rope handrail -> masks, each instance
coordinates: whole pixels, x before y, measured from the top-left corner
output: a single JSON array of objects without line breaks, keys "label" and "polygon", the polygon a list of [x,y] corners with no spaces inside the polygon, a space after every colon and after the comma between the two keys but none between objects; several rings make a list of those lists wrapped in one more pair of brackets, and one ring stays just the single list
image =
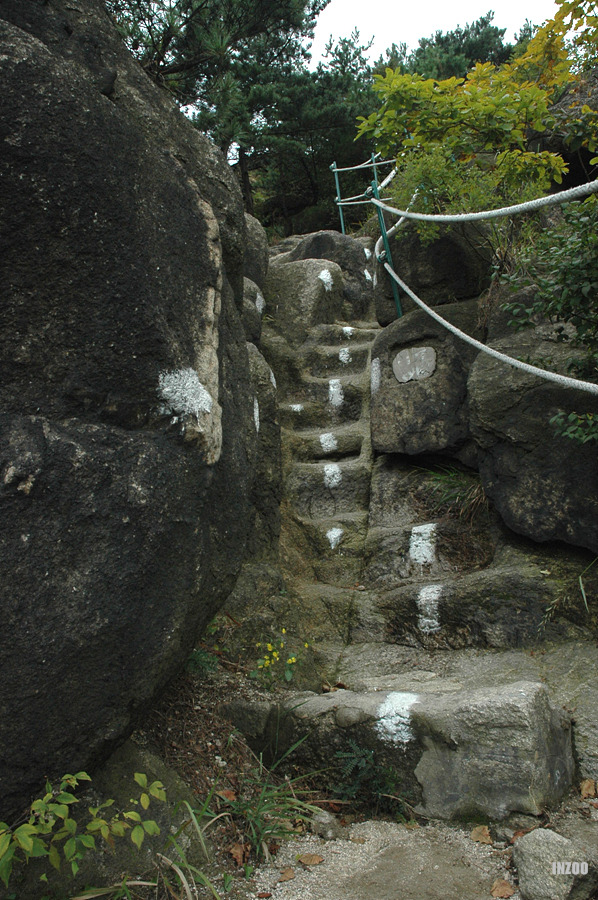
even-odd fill
[{"label": "rope handrail", "polygon": [[[399,318],[403,315],[397,291],[397,285],[425,312],[450,332],[491,357],[528,373],[563,386],[578,389],[598,396],[598,384],[577,379],[546,370],[509,356],[475,339],[447,321],[421,300],[397,274],[393,268],[388,241],[407,220],[428,221],[440,223],[456,223],[505,217],[569,202],[598,193],[598,179],[590,183],[530,201],[493,210],[448,215],[416,213],[388,206],[385,200],[379,199],[378,192],[390,183],[398,172],[396,165],[379,187],[375,179],[364,195],[368,200],[341,199],[337,172],[354,170],[378,165],[373,155],[372,160],[356,167],[337,169],[334,162],[330,168],[334,172],[337,185],[337,203],[344,232],[342,206],[371,204],[377,208],[380,227],[382,233],[375,246],[375,254],[391,278]],[[382,210],[400,217],[390,229],[386,229]],[[417,196],[417,190],[412,199],[412,204]]]},{"label": "rope handrail", "polygon": [[572,201],[598,192],[598,180],[593,182],[551,195],[511,206],[492,210],[487,210],[474,213],[463,213],[447,215],[437,214],[414,213],[388,206],[384,202],[371,198],[372,204],[388,212],[406,219],[421,221],[431,221],[439,223],[454,223],[499,218],[535,210]]},{"label": "rope handrail", "polygon": [[416,295],[396,273],[389,263],[385,262],[384,267],[391,277],[412,300],[429,315],[453,334],[480,350],[500,361],[531,374],[557,383],[564,387],[573,387],[593,394],[598,395],[598,384],[596,384],[545,370],[509,356],[481,342],[464,332],[442,317],[426,304]]},{"label": "rope handrail", "polygon": [[355,171],[363,169],[381,166],[391,164],[395,166],[396,160],[392,159],[387,160],[377,161],[367,161],[358,165],[349,167],[344,167],[340,168],[333,164],[330,167],[333,172],[340,172]]}]

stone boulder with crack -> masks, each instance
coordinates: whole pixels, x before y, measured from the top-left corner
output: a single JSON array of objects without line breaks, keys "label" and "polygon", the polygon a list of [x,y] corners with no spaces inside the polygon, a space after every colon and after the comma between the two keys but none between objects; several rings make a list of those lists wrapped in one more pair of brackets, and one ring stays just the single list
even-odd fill
[{"label": "stone boulder with crack", "polygon": [[321,323],[330,323],[342,316],[343,304],[343,278],[341,269],[336,263],[326,260],[305,259],[296,261],[279,260],[275,257],[271,264],[265,288],[266,309],[272,328],[284,337],[293,348],[304,342],[311,327]]},{"label": "stone boulder with crack", "polygon": [[[448,227],[441,235],[431,242],[422,241],[415,230],[409,227],[399,232],[399,237],[390,241],[393,267],[402,280],[425,302],[434,307],[476,297],[490,284],[492,257],[490,246],[481,229],[474,225]],[[384,327],[397,318],[390,277],[380,262],[376,262],[374,297],[377,320]],[[399,288],[400,300],[404,313],[414,309],[415,305]]]},{"label": "stone boulder with crack", "polygon": [[250,521],[251,454],[256,435],[245,338],[236,307],[242,303],[244,221],[240,191],[225,160],[130,57],[99,0],[26,4],[5,0],[0,13],[2,92],[0,175],[3,186],[0,465],[4,526],[1,534],[3,639],[0,649],[0,793],[3,819],[51,776],[93,767],[124,739],[159,690],[180,669],[198,633],[220,607],[235,582],[244,556]]},{"label": "stone boulder with crack", "polygon": [[338,264],[342,270],[344,294],[346,303],[345,314],[347,320],[359,319],[366,315],[371,304],[373,284],[373,280],[370,270],[372,257],[373,241],[368,242],[370,246],[355,238],[335,231],[321,231],[307,236],[289,253],[288,260],[293,261],[303,259],[326,259]]},{"label": "stone boulder with crack", "polygon": [[[468,380],[471,431],[478,447],[479,470],[483,486],[505,523],[513,530],[537,541],[560,540],[598,552],[598,472],[595,449],[590,442],[583,444],[557,434],[549,421],[558,411],[598,414],[598,397],[572,388],[564,387],[520,370],[480,353],[473,365]],[[551,326],[540,326],[490,344],[495,348],[513,357],[528,361],[543,368],[567,374],[567,362],[571,352],[567,344],[558,343]]]},{"label": "stone boulder with crack", "polygon": [[264,229],[258,220],[249,214],[245,212],[246,239],[243,268],[245,276],[256,284],[260,290],[264,290],[269,264],[269,255],[267,235]]}]

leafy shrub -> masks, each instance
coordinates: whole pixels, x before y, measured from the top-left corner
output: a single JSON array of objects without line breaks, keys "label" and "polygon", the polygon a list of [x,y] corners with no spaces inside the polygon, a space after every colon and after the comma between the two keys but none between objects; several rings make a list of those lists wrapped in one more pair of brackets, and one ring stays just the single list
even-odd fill
[{"label": "leafy shrub", "polygon": [[[546,230],[538,235],[532,250],[521,254],[514,273],[503,278],[516,290],[532,286],[536,289],[534,297],[530,303],[514,302],[504,306],[512,315],[511,324],[518,329],[535,324],[540,320],[547,320],[555,324],[557,340],[570,343],[575,352],[569,360],[569,368],[588,380],[598,381],[598,200],[593,196],[581,203],[571,203],[563,208],[561,221],[552,229]],[[598,418],[591,413],[561,412],[550,420],[560,434],[582,443],[598,439]],[[573,334],[569,330],[566,325],[573,326]]]},{"label": "leafy shrub", "polygon": [[[59,871],[64,860],[69,864],[73,875],[77,873],[80,861],[88,852],[96,850],[96,839],[101,837],[110,847],[114,844],[114,838],[124,837],[128,830],[135,847],[140,848],[146,835],[159,835],[159,828],[155,821],[146,819],[134,808],[110,815],[108,811],[115,801],[109,799],[96,807],[88,806],[89,820],[82,825],[71,815],[73,805],[80,801],[72,792],[83,781],[92,781],[86,772],[79,772],[75,775],[65,774],[57,788],[47,781],[44,795],[33,801],[27,814],[11,826],[0,821],[0,878],[8,888],[14,863],[25,863],[34,858],[46,858],[52,867]],[[135,773],[134,778],[141,791],[139,801],[131,801],[132,806],[140,806],[143,811],[148,810],[152,798],[163,801],[167,798],[162,783],[156,780],[149,785],[146,774]],[[48,880],[44,873],[42,880]]]}]

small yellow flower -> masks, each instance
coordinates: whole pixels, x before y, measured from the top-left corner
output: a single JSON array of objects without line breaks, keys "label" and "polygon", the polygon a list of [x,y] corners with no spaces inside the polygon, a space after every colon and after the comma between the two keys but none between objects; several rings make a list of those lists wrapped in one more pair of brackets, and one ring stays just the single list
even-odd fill
[{"label": "small yellow flower", "polygon": [[305,649],[306,648],[310,647],[309,646],[309,645],[306,641],[304,644]]},{"label": "small yellow flower", "polygon": [[264,667],[268,667],[270,665],[270,661],[269,658],[266,658],[264,661]]},{"label": "small yellow flower", "polygon": [[262,645],[261,646],[261,642],[257,642],[255,646],[259,649]]},{"label": "small yellow flower", "polygon": [[279,658],[279,654],[278,651],[274,651],[272,655],[273,655],[273,658],[277,660]]},{"label": "small yellow flower", "polygon": [[283,649],[284,647],[284,643],[282,642],[280,642],[280,649]]},{"label": "small yellow flower", "polygon": [[273,645],[270,643],[268,643],[267,646],[267,650],[270,652],[272,652],[273,648]]},{"label": "small yellow flower", "polygon": [[288,660],[287,658],[287,665],[289,665],[293,664],[294,661],[293,658],[289,658]]},{"label": "small yellow flower", "polygon": [[286,634],[286,628],[282,628],[281,630],[282,634]]}]

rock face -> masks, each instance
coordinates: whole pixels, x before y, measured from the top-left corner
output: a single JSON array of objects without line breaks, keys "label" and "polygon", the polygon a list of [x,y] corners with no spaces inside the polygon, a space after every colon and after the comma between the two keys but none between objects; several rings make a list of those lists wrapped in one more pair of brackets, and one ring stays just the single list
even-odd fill
[{"label": "rock face", "polygon": [[[424,302],[436,306],[476,297],[489,285],[491,272],[491,251],[482,231],[474,226],[453,226],[431,242],[423,242],[414,230],[406,228],[399,235],[399,239],[391,239],[391,252],[394,270]],[[388,325],[397,318],[389,276],[380,263],[376,262],[375,283],[375,299],[376,317],[382,326]],[[416,308],[413,302],[400,291],[402,308],[404,313]]]},{"label": "rock face", "polygon": [[99,0],[26,4],[7,0],[1,9],[3,103],[0,172],[3,194],[0,461],[3,526],[1,539],[3,628],[0,649],[0,794],[3,814],[17,807],[49,776],[92,766],[126,735],[158,689],[179,669],[199,629],[214,615],[233,585],[244,556],[250,521],[251,464],[256,431],[245,340],[237,309],[242,303],[244,222],[240,193],[226,163],[191,126],[126,53]]},{"label": "rock face", "polygon": [[[574,389],[568,389],[513,368],[480,353],[473,366],[468,383],[471,413],[471,430],[479,449],[479,470],[484,488],[507,525],[515,531],[539,541],[561,540],[598,552],[598,471],[595,448],[555,435],[548,422],[559,410],[598,413],[598,398]],[[491,345],[515,358],[541,360],[543,367],[566,373],[569,351],[566,344],[557,343],[550,328],[540,327],[495,342]]]},{"label": "rock face", "polygon": [[[462,448],[469,438],[469,422],[467,398],[467,377],[471,363],[476,354],[474,349],[448,332],[421,310],[415,310],[385,328],[372,346],[372,392],[371,425],[373,448],[380,452],[393,452],[414,455]],[[479,339],[477,301],[450,305],[444,311],[451,322]]]}]

